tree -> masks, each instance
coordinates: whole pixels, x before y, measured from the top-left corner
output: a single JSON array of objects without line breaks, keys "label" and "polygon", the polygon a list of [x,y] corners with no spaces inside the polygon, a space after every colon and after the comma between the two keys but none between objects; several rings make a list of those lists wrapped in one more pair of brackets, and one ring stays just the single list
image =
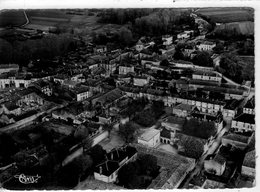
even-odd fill
[{"label": "tree", "polygon": [[156,170],[157,172],[158,167],[157,162],[157,158],[155,156],[148,154],[144,154],[146,155],[140,155],[137,160],[139,164],[141,169],[141,173],[146,175],[151,176]]},{"label": "tree", "polygon": [[205,51],[200,51],[200,53],[199,51],[195,57],[194,55],[194,59],[193,57],[192,62],[196,65],[207,67],[211,67],[213,66],[213,62],[212,58],[211,58],[209,53]]},{"label": "tree", "polygon": [[15,154],[18,150],[16,142],[14,140],[10,134],[5,133],[1,133],[0,136],[0,157],[4,158],[1,160],[4,161],[8,161],[10,159],[11,155]]},{"label": "tree", "polygon": [[82,124],[78,126],[74,133],[74,137],[78,140],[82,140],[88,138],[89,134],[89,131],[87,127]]},{"label": "tree", "polygon": [[166,59],[165,59],[161,61],[160,64],[161,66],[165,66],[168,67],[169,65],[169,61]]},{"label": "tree", "polygon": [[106,152],[102,147],[103,146],[97,145],[96,145],[93,147],[88,151],[87,150],[87,154],[88,154],[92,157],[94,164],[95,165],[96,165],[102,162],[105,158]]},{"label": "tree", "polygon": [[119,32],[119,41],[125,46],[129,46],[133,41],[133,37],[132,32],[128,29],[124,27],[122,27]]},{"label": "tree", "polygon": [[79,177],[80,177],[85,174],[86,170],[91,168],[93,165],[93,161],[90,155],[84,155],[84,154],[74,159],[71,163],[74,164],[76,174],[77,173],[79,173]]},{"label": "tree", "polygon": [[223,43],[219,43],[221,42],[217,43],[217,44],[213,49],[214,52],[218,54],[222,53],[224,51],[224,47]]},{"label": "tree", "polygon": [[175,54],[174,52],[173,58],[176,60],[183,60],[184,58],[184,56],[181,50],[180,49],[176,49]]},{"label": "tree", "polygon": [[119,170],[118,175],[119,184],[125,187],[129,188],[129,183],[130,183],[132,179],[136,177],[138,173],[137,167],[135,162],[131,162],[127,164],[126,164]]},{"label": "tree", "polygon": [[133,141],[134,139],[135,134],[137,129],[137,126],[132,122],[127,122],[127,123],[123,125],[119,125],[119,134],[122,136],[126,143],[129,143]]}]

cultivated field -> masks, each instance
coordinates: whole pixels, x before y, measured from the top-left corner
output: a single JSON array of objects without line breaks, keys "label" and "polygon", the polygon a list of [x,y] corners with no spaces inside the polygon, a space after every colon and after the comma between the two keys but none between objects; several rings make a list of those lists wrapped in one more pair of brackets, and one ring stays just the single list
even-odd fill
[{"label": "cultivated field", "polygon": [[26,19],[22,10],[5,10],[0,12],[0,27],[14,26],[18,26],[22,25],[26,23]]},{"label": "cultivated field", "polygon": [[227,23],[219,25],[216,26],[215,31],[226,29],[230,30],[234,30],[235,29],[239,34],[246,35],[253,35],[254,33],[254,22],[248,21],[244,21],[246,22],[237,22]]},{"label": "cultivated field", "polygon": [[226,23],[244,21],[254,21],[254,10],[250,8],[202,8],[198,10],[197,13],[210,17],[214,22],[219,23]]}]

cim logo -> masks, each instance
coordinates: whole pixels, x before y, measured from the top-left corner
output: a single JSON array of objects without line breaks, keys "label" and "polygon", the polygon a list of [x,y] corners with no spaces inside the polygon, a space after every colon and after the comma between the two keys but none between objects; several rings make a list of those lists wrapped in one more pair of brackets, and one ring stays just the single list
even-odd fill
[{"label": "cim logo", "polygon": [[16,175],[13,177],[18,178],[19,182],[24,184],[28,184],[37,183],[39,178],[41,178],[41,176],[38,176],[38,174],[35,176],[27,176],[24,174],[19,174],[21,175]]}]

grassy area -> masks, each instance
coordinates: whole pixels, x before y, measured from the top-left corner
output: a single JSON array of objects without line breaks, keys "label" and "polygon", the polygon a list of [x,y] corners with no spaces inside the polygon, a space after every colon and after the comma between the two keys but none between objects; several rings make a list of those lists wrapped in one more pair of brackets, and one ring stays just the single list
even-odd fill
[{"label": "grassy area", "polygon": [[15,26],[19,26],[26,23],[26,19],[22,10],[10,10],[6,11],[0,12],[0,27]]},{"label": "grassy area", "polygon": [[249,8],[232,8],[234,7],[228,8],[229,7],[225,8],[221,7],[222,8],[204,8],[200,9],[197,13],[207,16],[213,20],[214,22],[219,23],[240,22],[238,21],[253,21],[254,19],[254,10]]}]

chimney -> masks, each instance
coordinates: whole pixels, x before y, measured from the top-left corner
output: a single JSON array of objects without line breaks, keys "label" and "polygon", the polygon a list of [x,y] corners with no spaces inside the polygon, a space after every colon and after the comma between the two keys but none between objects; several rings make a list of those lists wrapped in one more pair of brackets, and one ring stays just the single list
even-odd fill
[{"label": "chimney", "polygon": [[107,171],[109,171],[107,163],[109,161],[107,161],[105,162]]},{"label": "chimney", "polygon": [[102,175],[102,165],[101,167],[100,165],[99,170],[100,175]]}]

